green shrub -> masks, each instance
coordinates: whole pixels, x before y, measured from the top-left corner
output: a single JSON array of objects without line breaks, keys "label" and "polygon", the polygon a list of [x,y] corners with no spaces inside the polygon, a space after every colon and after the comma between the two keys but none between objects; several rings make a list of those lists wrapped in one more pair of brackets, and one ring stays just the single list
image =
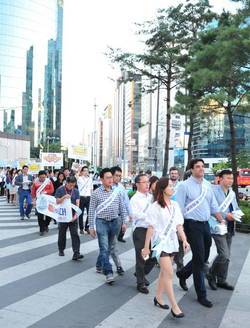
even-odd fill
[{"label": "green shrub", "polygon": [[242,223],[246,224],[250,224],[250,208],[249,206],[245,206],[240,204],[240,208],[244,214],[245,215],[241,218],[242,222]]}]

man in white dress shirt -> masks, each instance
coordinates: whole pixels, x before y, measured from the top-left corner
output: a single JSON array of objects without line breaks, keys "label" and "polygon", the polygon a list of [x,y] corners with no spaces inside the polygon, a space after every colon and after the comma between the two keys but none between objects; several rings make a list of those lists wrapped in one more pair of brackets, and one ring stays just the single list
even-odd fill
[{"label": "man in white dress shirt", "polygon": [[80,172],[80,175],[77,181],[78,188],[80,195],[80,209],[82,210],[82,214],[79,217],[79,222],[80,234],[83,234],[84,232],[83,217],[85,208],[86,208],[87,214],[87,218],[85,224],[85,230],[88,234],[89,233],[88,214],[89,211],[90,197],[93,191],[93,181],[91,177],[89,175],[89,170],[87,166],[83,166]]},{"label": "man in white dress shirt", "polygon": [[135,248],[136,260],[136,270],[137,286],[137,290],[142,293],[146,294],[150,293],[147,287],[149,283],[145,277],[152,269],[156,263],[156,259],[151,257],[145,261],[142,256],[141,252],[144,247],[147,229],[146,217],[146,213],[149,207],[152,202],[152,196],[149,192],[149,180],[146,174],[140,174],[135,178],[135,182],[137,189],[137,191],[130,201],[131,208],[132,212],[132,218],[134,230],[133,235],[133,239]]}]

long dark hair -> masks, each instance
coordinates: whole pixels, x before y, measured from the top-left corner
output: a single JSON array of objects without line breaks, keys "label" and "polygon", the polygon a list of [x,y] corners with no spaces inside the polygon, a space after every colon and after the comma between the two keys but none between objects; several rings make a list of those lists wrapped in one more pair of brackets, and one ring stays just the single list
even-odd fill
[{"label": "long dark hair", "polygon": [[167,207],[166,206],[166,203],[164,199],[164,190],[168,187],[169,183],[169,178],[163,177],[161,178],[160,178],[156,185],[156,187],[154,195],[154,200],[163,208]]}]

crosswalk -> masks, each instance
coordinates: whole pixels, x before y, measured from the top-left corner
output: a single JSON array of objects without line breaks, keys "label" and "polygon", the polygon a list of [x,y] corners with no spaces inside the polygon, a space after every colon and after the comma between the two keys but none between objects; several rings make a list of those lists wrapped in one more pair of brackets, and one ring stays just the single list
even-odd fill
[{"label": "crosswalk", "polygon": [[[18,208],[8,204],[4,197],[0,197],[0,328],[22,328],[27,327],[50,328],[98,327],[111,328],[140,328],[175,327],[180,324],[186,327],[216,327],[220,328],[249,327],[250,311],[246,298],[250,296],[250,287],[246,283],[250,277],[250,239],[248,235],[236,235],[234,242],[237,249],[233,250],[230,280],[237,285],[234,293],[223,291],[212,292],[208,290],[209,298],[215,303],[212,309],[204,309],[196,302],[192,278],[188,282],[189,290],[186,294],[179,287],[177,278],[174,277],[175,296],[186,315],[182,321],[178,323],[170,316],[169,312],[153,306],[153,299],[155,292],[159,267],[155,268],[149,276],[151,282],[150,294],[146,295],[138,293],[135,287],[134,268],[134,251],[131,239],[131,229],[125,234],[126,244],[119,243],[120,256],[125,272],[124,277],[117,276],[114,286],[105,285],[104,276],[95,272],[95,263],[98,252],[98,242],[85,235],[81,235],[81,251],[84,255],[84,260],[75,262],[71,260],[72,254],[70,237],[67,235],[67,246],[64,257],[59,257],[57,250],[57,226],[51,223],[49,233],[42,237],[39,236],[36,218],[33,214],[30,220],[20,221]],[[211,249],[210,261],[216,254],[214,245]],[[185,257],[185,263],[192,257],[190,251]],[[244,301],[244,306],[240,310],[241,296]],[[243,319],[237,318],[237,310]]]}]

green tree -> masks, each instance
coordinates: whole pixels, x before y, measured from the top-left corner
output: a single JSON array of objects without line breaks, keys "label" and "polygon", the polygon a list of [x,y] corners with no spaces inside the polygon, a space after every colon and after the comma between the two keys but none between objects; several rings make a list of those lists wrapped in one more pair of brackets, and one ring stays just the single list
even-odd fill
[{"label": "green tree", "polygon": [[180,84],[183,74],[183,64],[186,60],[187,55],[185,53],[192,43],[194,36],[198,33],[198,29],[205,26],[212,17],[209,4],[207,0],[197,1],[197,4],[191,4],[189,0],[184,4],[177,5],[177,6],[159,10],[157,18],[153,21],[147,22],[143,24],[138,24],[140,31],[137,33],[146,37],[145,45],[146,51],[142,54],[125,53],[120,49],[109,48],[108,54],[112,61],[120,64],[122,68],[147,76],[151,81],[151,85],[148,91],[156,91],[157,85],[165,90],[166,94],[166,130],[165,153],[163,175],[166,175],[168,170],[171,110],[172,91]]},{"label": "green tree", "polygon": [[230,144],[232,169],[234,176],[234,188],[237,193],[237,164],[235,115],[239,113],[250,112],[250,107],[249,103],[250,97],[250,27],[246,20],[242,15],[223,12],[219,17],[217,25],[213,26],[200,33],[200,39],[193,45],[193,58],[189,64],[188,69],[194,82],[193,89],[201,91],[204,95],[200,100],[200,105],[203,111],[207,113],[215,112],[224,113],[228,119],[230,131]]},{"label": "green tree", "polygon": [[229,169],[231,165],[230,166],[230,162],[220,162],[216,164],[215,164],[212,169],[212,172],[215,176],[217,172],[224,169]]}]

